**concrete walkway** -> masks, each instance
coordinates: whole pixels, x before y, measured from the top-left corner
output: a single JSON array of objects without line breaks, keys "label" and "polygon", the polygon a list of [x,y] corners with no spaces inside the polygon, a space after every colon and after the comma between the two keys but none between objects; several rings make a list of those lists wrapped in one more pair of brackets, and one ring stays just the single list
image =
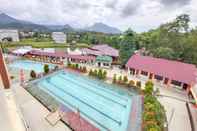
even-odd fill
[{"label": "concrete walkway", "polygon": [[15,100],[12,91],[10,89],[4,90],[6,89],[3,89],[1,78],[0,79],[0,111],[0,130],[5,131],[26,131],[25,125],[20,113],[15,102]]},{"label": "concrete walkway", "polygon": [[15,85],[15,94],[17,101],[17,102],[20,106],[20,108],[30,130],[31,131],[70,131],[70,130],[65,124],[60,121],[54,126],[52,126],[47,122],[45,118],[50,112],[40,103],[33,97],[24,89],[18,85]]},{"label": "concrete walkway", "polygon": [[176,89],[170,88],[172,89],[161,87],[160,88],[160,94],[165,96],[159,96],[158,99],[160,102],[164,107],[166,111],[167,119],[168,123],[168,127],[169,131],[191,131],[191,128],[189,116],[186,105],[186,102],[184,101],[188,101],[188,99],[186,94],[187,93]]}]

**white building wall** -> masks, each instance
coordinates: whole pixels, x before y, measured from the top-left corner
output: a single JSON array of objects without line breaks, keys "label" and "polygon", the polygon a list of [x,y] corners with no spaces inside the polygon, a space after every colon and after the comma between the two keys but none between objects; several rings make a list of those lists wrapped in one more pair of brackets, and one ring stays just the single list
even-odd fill
[{"label": "white building wall", "polygon": [[57,43],[66,43],[66,34],[65,34],[62,32],[53,32],[52,35],[52,39]]},{"label": "white building wall", "polygon": [[17,42],[19,41],[19,35],[17,30],[1,29],[0,32],[0,41],[3,41],[1,40],[7,37],[11,37],[12,39],[12,41]]}]

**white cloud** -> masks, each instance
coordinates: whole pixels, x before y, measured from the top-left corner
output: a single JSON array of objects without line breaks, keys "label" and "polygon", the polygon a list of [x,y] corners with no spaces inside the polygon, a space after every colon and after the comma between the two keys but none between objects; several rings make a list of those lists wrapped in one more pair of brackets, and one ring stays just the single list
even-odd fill
[{"label": "white cloud", "polygon": [[197,4],[196,0],[187,0],[190,2],[185,2],[185,0],[98,0],[38,0],[0,0],[0,11],[5,13],[16,18],[30,21],[41,24],[68,24],[79,27],[82,27],[90,25],[96,22],[102,22],[119,28],[123,30],[127,29],[129,27],[133,28],[136,31],[145,31],[152,28],[159,26],[160,24],[171,20],[182,13],[188,13],[191,17],[192,25],[197,25],[197,8],[196,10]]}]

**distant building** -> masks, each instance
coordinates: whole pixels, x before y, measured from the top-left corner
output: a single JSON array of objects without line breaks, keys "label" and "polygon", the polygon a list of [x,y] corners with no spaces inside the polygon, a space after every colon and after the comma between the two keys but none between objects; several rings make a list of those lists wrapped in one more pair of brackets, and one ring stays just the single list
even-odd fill
[{"label": "distant building", "polygon": [[0,29],[0,42],[5,41],[9,41],[18,42],[19,40],[19,34],[17,30],[4,29]]},{"label": "distant building", "polygon": [[19,31],[20,37],[25,38],[33,37],[33,36],[35,32],[28,31],[30,32],[21,31],[20,33]]},{"label": "distant building", "polygon": [[62,32],[53,32],[52,34],[52,38],[55,42],[56,43],[65,43],[66,41],[66,34],[65,34]]},{"label": "distant building", "polygon": [[88,48],[85,48],[81,50],[83,55],[94,56],[98,58],[96,60],[97,66],[101,67],[105,67],[109,66],[109,67],[113,64],[117,62],[118,62],[119,56],[119,51],[116,49],[111,47],[106,44],[99,44],[101,45],[96,45],[92,47]]}]

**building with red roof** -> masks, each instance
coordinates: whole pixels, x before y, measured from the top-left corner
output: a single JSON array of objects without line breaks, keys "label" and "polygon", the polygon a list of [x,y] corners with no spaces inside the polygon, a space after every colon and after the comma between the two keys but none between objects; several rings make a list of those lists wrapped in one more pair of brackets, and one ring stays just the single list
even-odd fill
[{"label": "building with red roof", "polygon": [[104,56],[109,56],[113,58],[113,59],[117,59],[119,56],[119,51],[116,49],[111,47],[106,44],[99,44],[101,45],[96,45],[90,48],[85,48],[81,50],[83,54],[97,56],[103,55]]},{"label": "building with red roof", "polygon": [[37,60],[44,61],[46,61],[59,64],[63,63],[65,61],[69,62],[84,63],[93,63],[96,59],[96,57],[92,56],[83,55],[79,55],[67,54],[63,52],[46,52],[39,50],[33,50],[29,52],[25,55],[25,56],[29,57],[34,58]]},{"label": "building with red roof", "polygon": [[143,56],[138,53],[136,53],[129,59],[126,65],[126,66],[128,70],[129,74],[141,76],[150,79],[155,80],[159,82],[164,84],[164,85],[176,87],[183,89],[189,89],[195,85],[196,84],[197,70],[195,65],[183,63],[181,62],[169,60],[147,56]]},{"label": "building with red roof", "polygon": [[110,45],[104,44],[100,44],[89,48],[85,48],[81,50],[81,51],[83,55],[94,56],[96,57],[96,62],[95,62],[98,67],[111,67],[111,65],[117,63],[119,58],[119,50],[116,49],[109,46]]}]

